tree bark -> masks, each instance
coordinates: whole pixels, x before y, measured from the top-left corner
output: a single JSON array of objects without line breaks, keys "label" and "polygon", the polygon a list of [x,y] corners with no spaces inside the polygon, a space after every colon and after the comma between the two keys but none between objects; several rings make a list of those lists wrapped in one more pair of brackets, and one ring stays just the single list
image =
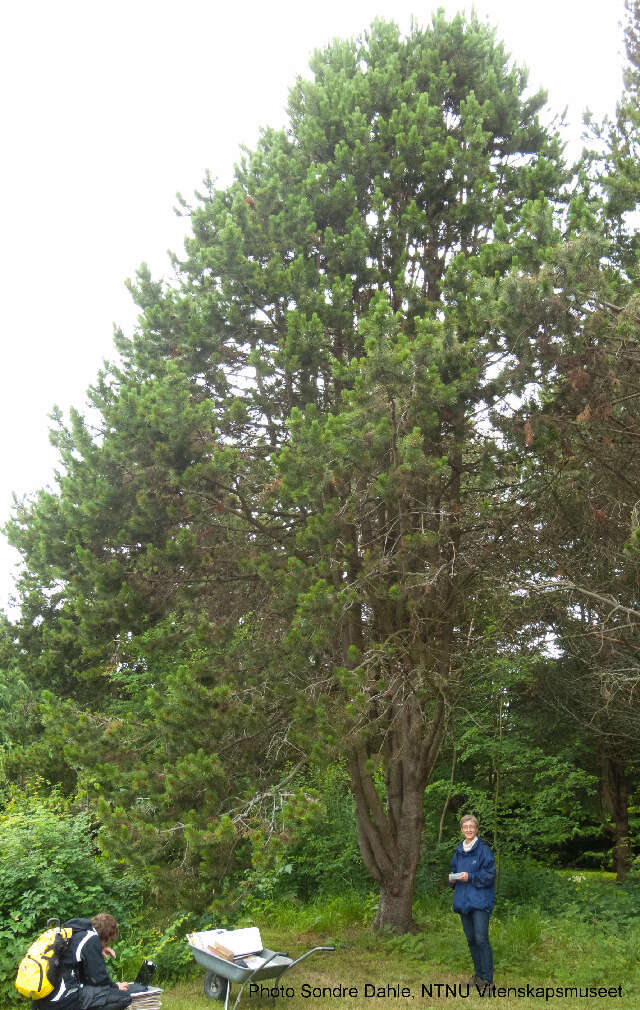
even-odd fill
[{"label": "tree bark", "polygon": [[628,786],[626,781],[624,764],[616,759],[606,755],[603,759],[603,770],[602,779],[604,804],[613,821],[611,828],[614,840],[614,865],[617,882],[623,882],[629,872],[631,861],[628,802]]},{"label": "tree bark", "polygon": [[350,770],[356,809],[356,821],[359,845],[365,867],[380,886],[380,899],[373,925],[376,930],[387,929],[396,933],[416,932],[418,928],[412,916],[412,905],[422,837],[424,789],[436,760],[445,728],[445,705],[439,704],[428,727],[423,725],[419,713],[409,705],[397,714],[398,727],[390,735],[392,752],[385,760],[386,774],[384,796],[379,794],[370,761],[372,754],[363,740],[350,753]]},{"label": "tree bark", "polygon": [[411,878],[398,878],[381,886],[377,912],[373,924],[375,930],[388,930],[398,934],[418,931],[418,927],[412,915],[412,905],[415,886],[415,870]]},{"label": "tree bark", "polygon": [[457,748],[455,744],[453,748],[451,770],[449,786],[445,800],[439,824],[438,840],[438,844],[441,843],[443,834],[445,818],[447,813],[453,790],[455,771],[457,756]]}]

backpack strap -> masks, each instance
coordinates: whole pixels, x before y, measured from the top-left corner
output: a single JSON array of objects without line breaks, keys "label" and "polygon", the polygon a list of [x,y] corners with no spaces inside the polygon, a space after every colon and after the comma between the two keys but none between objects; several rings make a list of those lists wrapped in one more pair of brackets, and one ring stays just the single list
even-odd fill
[{"label": "backpack strap", "polygon": [[91,929],[86,932],[84,937],[80,941],[76,949],[75,954],[75,958],[77,962],[81,962],[82,951],[87,942],[93,937],[98,935],[95,929]]}]

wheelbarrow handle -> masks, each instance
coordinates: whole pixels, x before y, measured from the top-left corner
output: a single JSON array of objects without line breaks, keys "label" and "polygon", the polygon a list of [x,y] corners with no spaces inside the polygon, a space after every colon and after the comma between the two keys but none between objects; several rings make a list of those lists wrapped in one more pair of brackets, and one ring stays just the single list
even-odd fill
[{"label": "wheelbarrow handle", "polygon": [[[237,1010],[244,988],[253,978],[257,972],[263,969],[275,958],[279,956],[287,957],[287,955],[282,952],[274,952],[268,959],[254,969],[248,977],[244,980],[234,1003],[233,1010]],[[225,1010],[227,1010],[230,985],[227,987],[227,1000],[225,1003]]]},{"label": "wheelbarrow handle", "polygon": [[[283,952],[274,952],[267,960],[256,968],[245,980],[242,985],[234,1003],[233,1010],[237,1010],[244,988],[251,980],[257,972],[263,969],[275,958],[279,956],[288,958],[287,954]],[[336,947],[330,946],[321,946],[313,948],[302,955],[290,964],[283,967],[282,972],[274,977],[278,978],[295,965],[317,951],[334,951]],[[230,985],[227,990],[224,1010],[227,1010],[229,997]]]},{"label": "wheelbarrow handle", "polygon": [[257,971],[261,970],[267,966],[273,959],[279,956],[287,957],[287,955],[282,952],[273,952],[271,956],[253,970],[251,976],[246,980],[249,981]]},{"label": "wheelbarrow handle", "polygon": [[294,967],[297,964],[312,954],[318,951],[335,951],[335,946],[318,946],[311,949],[299,957],[295,960],[288,966],[287,971]]}]

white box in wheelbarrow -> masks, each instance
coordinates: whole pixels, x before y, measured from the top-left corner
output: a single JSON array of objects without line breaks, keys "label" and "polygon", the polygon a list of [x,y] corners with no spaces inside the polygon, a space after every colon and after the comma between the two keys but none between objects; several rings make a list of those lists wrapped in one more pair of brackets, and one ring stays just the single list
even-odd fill
[{"label": "white box in wheelbarrow", "polygon": [[[264,949],[259,929],[254,926],[234,930],[216,929],[188,934],[187,939],[192,946],[232,962],[242,961],[252,968],[259,966],[254,958]],[[251,957],[252,965],[246,961],[247,957]]]}]

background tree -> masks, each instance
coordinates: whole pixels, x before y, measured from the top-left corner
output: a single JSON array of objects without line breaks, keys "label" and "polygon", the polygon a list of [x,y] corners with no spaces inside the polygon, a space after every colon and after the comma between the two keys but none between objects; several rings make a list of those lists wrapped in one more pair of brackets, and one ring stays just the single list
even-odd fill
[{"label": "background tree", "polygon": [[[577,167],[576,182],[568,208],[564,241],[550,250],[538,275],[514,286],[514,305],[538,336],[539,370],[525,400],[510,415],[492,418],[528,461],[526,507],[532,518],[525,549],[528,562],[521,569],[521,588],[532,594],[531,619],[546,627],[563,659],[546,667],[537,695],[542,706],[561,708],[591,740],[590,769],[599,768],[603,803],[610,817],[618,879],[624,879],[630,863],[629,795],[637,778],[637,721],[634,698],[638,685],[637,621],[640,617],[638,557],[636,547],[637,508],[640,497],[638,446],[638,358],[637,240],[628,215],[638,205],[638,5],[627,3],[625,90],[614,120],[592,128],[590,145]],[[531,299],[532,284],[538,297]]]},{"label": "background tree", "polygon": [[494,848],[498,869],[506,862],[534,859],[559,866],[568,861],[578,862],[589,846],[592,853],[583,865],[592,865],[594,849],[602,848],[601,859],[605,859],[607,846],[597,794],[599,770],[595,756],[593,734],[565,711],[554,695],[546,693],[549,685],[557,685],[558,658],[540,656],[540,649],[522,644],[510,648],[504,640],[496,642],[496,658],[468,679],[466,693],[454,717],[441,760],[427,789],[427,820],[431,834],[438,832],[450,855],[451,840],[457,837],[459,816],[472,809],[480,819],[482,834]]}]

